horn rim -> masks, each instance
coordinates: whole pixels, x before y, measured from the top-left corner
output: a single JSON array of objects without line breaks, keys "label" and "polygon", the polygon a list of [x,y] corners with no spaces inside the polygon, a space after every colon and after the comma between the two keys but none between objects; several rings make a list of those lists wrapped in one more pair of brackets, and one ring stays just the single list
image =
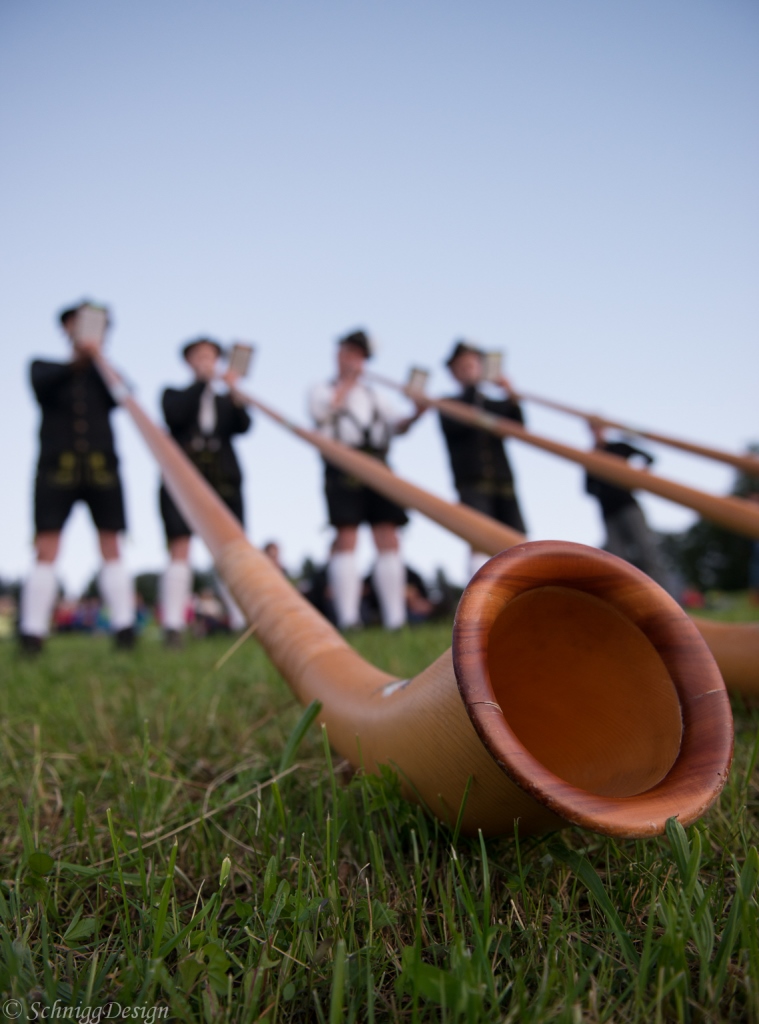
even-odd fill
[{"label": "horn rim", "polygon": [[[712,656],[696,627],[678,605],[661,587],[639,570],[611,554],[571,542],[541,541],[518,545],[495,556],[479,570],[466,589],[456,612],[452,642],[453,664],[459,690],[469,716],[488,753],[516,784],[539,802],[568,822],[609,835],[661,835],[669,817],[677,817],[684,826],[698,819],[721,792],[727,779],[733,752],[733,723],[727,690]],[[668,773],[653,787],[631,797],[600,796],[573,785],[546,768],[518,739],[500,708],[488,667],[488,635],[504,606],[519,595],[549,584],[588,593],[609,603],[645,634],[668,670],[680,703],[683,732],[679,751]],[[495,585],[504,596],[501,603],[492,600]]]}]

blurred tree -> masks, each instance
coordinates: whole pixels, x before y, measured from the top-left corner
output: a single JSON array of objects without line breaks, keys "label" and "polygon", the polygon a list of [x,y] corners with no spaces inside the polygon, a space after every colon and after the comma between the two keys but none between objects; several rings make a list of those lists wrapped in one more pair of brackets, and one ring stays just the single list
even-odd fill
[{"label": "blurred tree", "polygon": [[17,600],[19,599],[21,587],[21,580],[7,580],[0,578],[0,596],[10,596]]},{"label": "blurred tree", "polygon": [[137,593],[143,600],[146,606],[150,608],[155,608],[158,601],[158,589],[160,574],[155,572],[147,572],[139,574],[135,578],[135,588]]},{"label": "blurred tree", "polygon": [[[748,583],[748,566],[753,543],[751,539],[728,531],[706,520],[700,520],[682,534],[662,534],[662,548],[666,556],[688,584],[695,586],[702,591],[712,589],[730,591],[747,589]],[[731,491],[732,495],[745,498],[759,493],[759,479],[740,472]],[[754,454],[759,454],[759,444],[751,444],[748,450]]]}]

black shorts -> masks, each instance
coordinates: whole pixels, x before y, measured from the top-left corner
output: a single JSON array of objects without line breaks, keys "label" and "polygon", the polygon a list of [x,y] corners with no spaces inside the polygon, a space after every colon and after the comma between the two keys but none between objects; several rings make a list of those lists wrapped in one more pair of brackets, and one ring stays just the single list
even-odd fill
[{"label": "black shorts", "polygon": [[397,526],[402,526],[408,523],[408,518],[403,508],[363,484],[356,478],[328,464],[325,467],[325,488],[330,524],[338,528],[346,526],[356,526],[365,522],[371,525],[387,523]]},{"label": "black shorts", "polygon": [[[183,517],[164,485],[161,485],[159,496],[160,510],[164,525],[167,540],[170,541],[191,536],[193,532]],[[226,485],[219,489],[214,488],[241,524],[244,523],[243,499],[239,485]]]},{"label": "black shorts", "polygon": [[518,502],[515,495],[513,485],[508,483],[492,483],[488,481],[471,485],[465,485],[458,488],[460,499],[462,503],[522,533],[527,533]]},{"label": "black shorts", "polygon": [[63,452],[58,457],[39,464],[35,483],[34,502],[35,533],[61,532],[75,502],[82,501],[89,507],[94,524],[99,531],[121,532],[126,529],[123,495],[116,456],[111,453],[93,452],[85,453]]}]

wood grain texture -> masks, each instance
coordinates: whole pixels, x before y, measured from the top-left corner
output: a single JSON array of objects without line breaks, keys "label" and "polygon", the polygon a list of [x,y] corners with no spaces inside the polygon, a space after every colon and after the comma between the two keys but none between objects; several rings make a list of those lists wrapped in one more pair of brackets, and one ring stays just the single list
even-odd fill
[{"label": "wood grain texture", "polygon": [[[684,825],[700,816],[724,785],[732,754],[732,719],[725,687],[716,665],[699,633],[675,602],[642,573],[613,556],[566,542],[535,542],[498,555],[478,572],[459,604],[454,631],[453,660],[461,693],[480,737],[510,777],[549,809],[574,823],[610,834],[661,832],[668,817],[676,815]],[[513,602],[532,594],[535,602],[546,596],[549,611],[572,606],[565,593],[557,604],[557,588],[601,601],[625,621],[614,626],[625,639],[620,653],[625,665],[618,674],[609,674],[605,645],[611,621],[608,616],[597,619],[598,643],[577,644],[571,650],[564,640],[555,652],[557,679],[549,682],[548,695],[530,675],[529,657],[517,660],[522,676],[515,686],[510,662],[501,660],[510,648],[502,642],[499,624]],[[573,759],[558,750],[553,768],[570,769],[559,774],[538,757],[534,733],[523,731],[521,711],[513,723],[508,717],[508,704],[517,702],[532,688],[536,716],[544,699],[555,702],[549,727],[555,741],[563,728],[587,751],[591,763],[581,767],[582,790],[570,780],[578,772]],[[540,623],[533,638],[545,663],[548,632]],[[648,717],[657,733],[656,744],[638,725]],[[641,714],[630,714],[630,696],[637,686]],[[600,702],[595,710],[587,698],[595,685]],[[680,715],[675,713],[666,677],[673,688]],[[576,687],[581,678],[585,690],[576,701]],[[576,621],[588,619],[588,609],[582,609]]]}]

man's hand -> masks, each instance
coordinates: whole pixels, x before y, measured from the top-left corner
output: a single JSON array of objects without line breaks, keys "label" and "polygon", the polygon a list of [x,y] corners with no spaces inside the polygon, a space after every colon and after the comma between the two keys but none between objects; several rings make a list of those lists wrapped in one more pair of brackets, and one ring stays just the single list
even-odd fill
[{"label": "man's hand", "polygon": [[494,380],[495,384],[503,389],[511,399],[518,402],[520,399],[520,395],[515,389],[510,379],[506,376],[502,374]]}]

